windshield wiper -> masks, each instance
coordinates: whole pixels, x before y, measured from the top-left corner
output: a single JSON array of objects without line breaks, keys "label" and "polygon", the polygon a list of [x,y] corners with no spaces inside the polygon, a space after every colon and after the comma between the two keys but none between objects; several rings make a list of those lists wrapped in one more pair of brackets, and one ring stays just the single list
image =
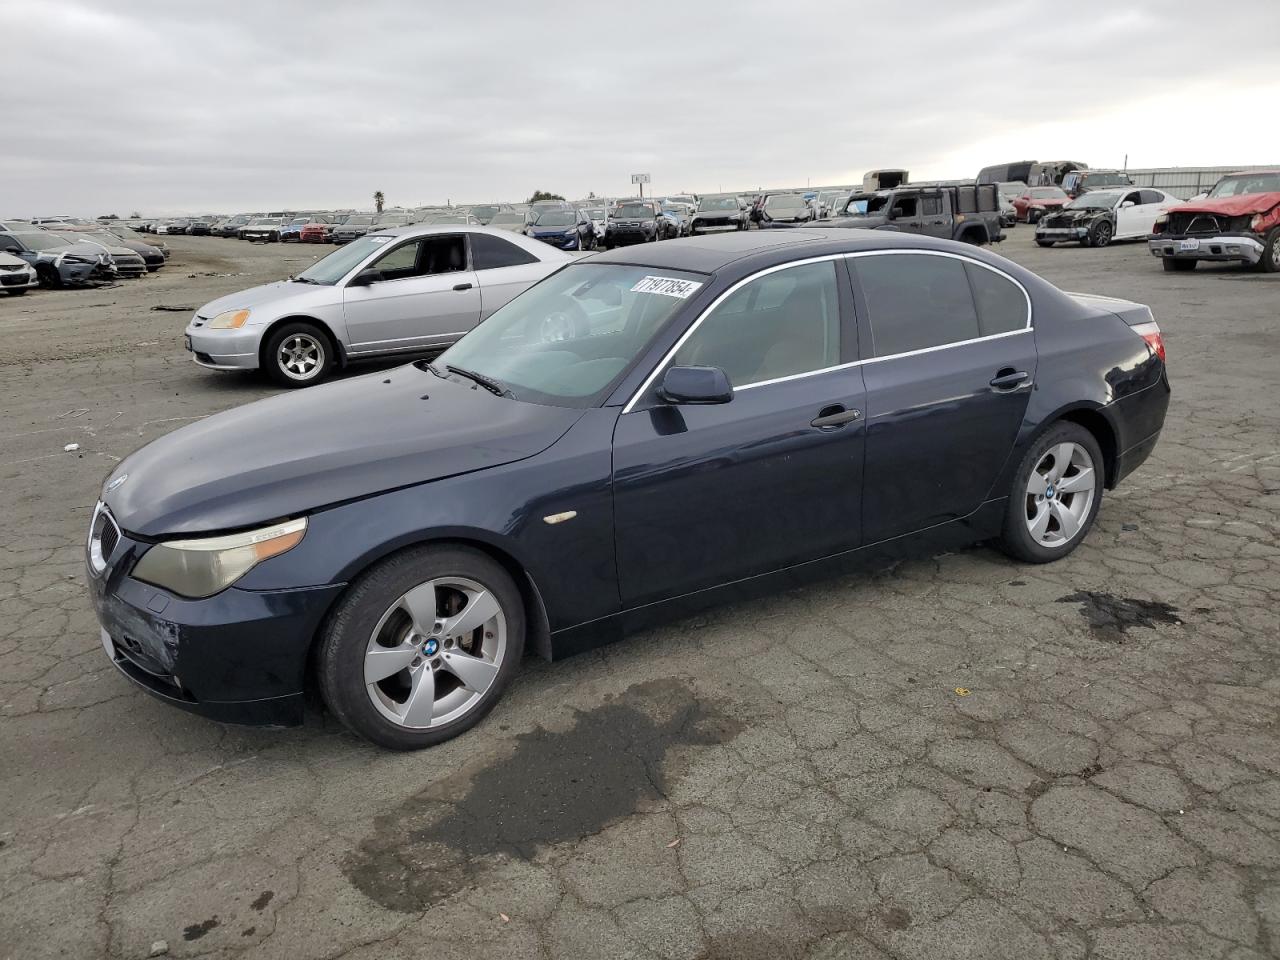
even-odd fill
[{"label": "windshield wiper", "polygon": [[447,370],[473,380],[496,395],[509,398],[514,398],[513,392],[499,381],[486,375],[451,365],[446,365]]},{"label": "windshield wiper", "polygon": [[295,276],[290,278],[292,282],[312,284],[317,284],[317,281],[312,279],[299,276]]}]

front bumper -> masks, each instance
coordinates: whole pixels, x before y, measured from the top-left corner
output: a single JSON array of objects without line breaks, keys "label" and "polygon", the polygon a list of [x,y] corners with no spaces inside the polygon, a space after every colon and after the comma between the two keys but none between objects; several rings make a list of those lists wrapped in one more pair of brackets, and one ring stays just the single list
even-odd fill
[{"label": "front bumper", "polygon": [[233,587],[205,600],[187,600],[126,575],[147,546],[124,537],[113,553],[113,562],[101,577],[87,569],[90,596],[101,627],[100,640],[113,665],[134,684],[171,706],[224,722],[252,724],[295,725],[302,722],[304,677],[309,646],[330,606],[345,585],[341,584],[270,592],[243,590]]},{"label": "front bumper", "polygon": [[692,223],[690,229],[691,234],[737,231],[742,229],[742,225],[739,221],[719,222],[706,222],[695,219]]},{"label": "front bumper", "polygon": [[39,286],[38,276],[34,269],[28,268],[9,271],[0,271],[0,290],[24,290]]},{"label": "front bumper", "polygon": [[1038,240],[1069,241],[1083,241],[1088,235],[1089,227],[1046,227],[1038,224],[1034,238]]},{"label": "front bumper", "polygon": [[1265,249],[1264,244],[1249,234],[1197,237],[1157,234],[1148,239],[1149,250],[1154,257],[1165,258],[1216,261],[1239,261],[1256,265],[1261,259]]},{"label": "front bumper", "polygon": [[64,284],[80,284],[94,282],[109,282],[115,280],[117,276],[117,271],[114,265],[101,263],[83,264],[73,264],[64,262],[55,268],[59,271],[61,279]]},{"label": "front bumper", "polygon": [[649,242],[653,240],[655,233],[638,230],[626,230],[620,231],[615,229],[610,231],[607,236],[608,243],[613,246],[623,246]]},{"label": "front bumper", "polygon": [[209,369],[226,370],[252,370],[258,368],[262,329],[255,327],[246,329],[213,331],[203,327],[187,326],[184,337],[184,347],[191,353],[194,362]]},{"label": "front bumper", "polygon": [[275,231],[244,231],[241,235],[243,239],[252,242],[269,242],[275,239],[279,239],[279,234]]},{"label": "front bumper", "polygon": [[548,244],[556,248],[564,250],[575,250],[579,249],[579,240],[576,234],[568,237],[561,234],[549,234],[545,235],[536,235],[531,238]]}]

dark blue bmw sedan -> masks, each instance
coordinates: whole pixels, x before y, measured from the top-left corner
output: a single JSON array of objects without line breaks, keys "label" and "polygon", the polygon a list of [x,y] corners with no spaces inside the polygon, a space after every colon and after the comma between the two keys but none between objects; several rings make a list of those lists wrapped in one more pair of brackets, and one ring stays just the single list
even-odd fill
[{"label": "dark blue bmw sedan", "polygon": [[529,650],[554,660],[616,639],[638,625],[890,555],[991,538],[1017,559],[1036,564],[1064,557],[1086,537],[1104,494],[1147,458],[1159,436],[1169,399],[1162,336],[1147,307],[1125,301],[1064,293],[1015,264],[972,246],[880,232],[798,230],[726,234],[637,247],[579,260],[527,290],[436,359],[243,406],[171,433],[129,456],[106,480],[88,537],[88,579],[106,653],[126,678],[174,706],[221,720],[281,724],[301,722],[304,689],[313,684],[343,724],[392,749],[426,747],[463,732],[493,708]]}]

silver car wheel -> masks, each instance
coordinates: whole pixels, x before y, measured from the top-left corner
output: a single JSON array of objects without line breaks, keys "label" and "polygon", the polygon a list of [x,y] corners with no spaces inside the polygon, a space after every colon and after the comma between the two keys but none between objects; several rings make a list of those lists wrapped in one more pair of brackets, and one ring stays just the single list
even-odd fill
[{"label": "silver car wheel", "polygon": [[281,342],[277,356],[278,367],[291,380],[302,381],[313,379],[325,366],[325,347],[318,339],[307,334],[298,333],[289,336]]},{"label": "silver car wheel", "polygon": [[476,581],[460,577],[442,577],[425,582],[403,594],[381,617],[369,638],[364,661],[364,678],[369,699],[382,716],[398,726],[413,729],[430,729],[455,721],[476,707],[495,681],[507,651],[507,619],[495,594]]},{"label": "silver car wheel", "polygon": [[1054,445],[1045,452],[1030,474],[1026,488],[1026,521],[1028,530],[1034,542],[1050,549],[1063,547],[1072,542],[1079,533],[1089,516],[1096,493],[1098,479],[1092,458],[1083,446],[1069,441]]}]

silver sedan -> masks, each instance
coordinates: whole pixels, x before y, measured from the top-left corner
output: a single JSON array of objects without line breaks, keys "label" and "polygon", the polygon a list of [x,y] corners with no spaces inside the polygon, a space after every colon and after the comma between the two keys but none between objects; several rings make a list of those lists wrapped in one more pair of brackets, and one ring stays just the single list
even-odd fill
[{"label": "silver sedan", "polygon": [[185,330],[185,345],[197,364],[216,370],[264,369],[277,383],[289,387],[309,386],[324,379],[336,366],[358,359],[433,351],[449,345],[518,294],[575,258],[546,244],[502,230],[476,226],[411,226],[370,234],[340,248],[291,279],[256,287],[212,301],[199,309]]}]

